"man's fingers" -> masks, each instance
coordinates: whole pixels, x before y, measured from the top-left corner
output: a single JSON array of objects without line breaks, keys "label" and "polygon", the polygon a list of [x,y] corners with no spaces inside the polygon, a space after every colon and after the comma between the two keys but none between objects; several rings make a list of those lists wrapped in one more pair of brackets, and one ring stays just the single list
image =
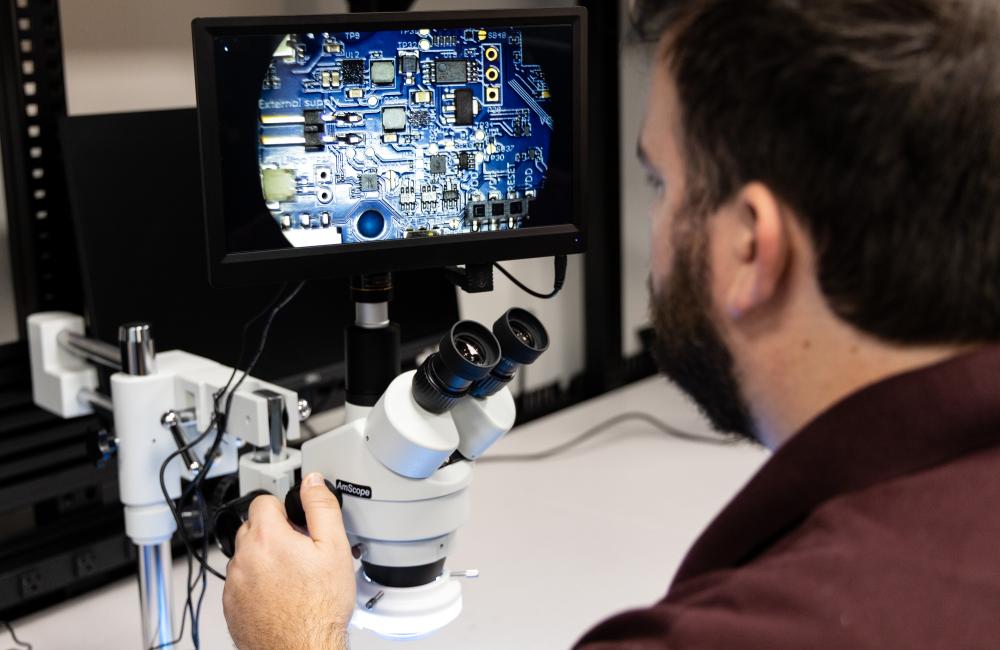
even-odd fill
[{"label": "man's fingers", "polygon": [[244,522],[239,528],[234,538],[234,551],[237,552],[239,551],[240,545],[247,534],[248,534],[249,524],[248,522]]},{"label": "man's fingers", "polygon": [[335,495],[327,487],[320,473],[312,473],[305,477],[300,488],[300,498],[306,517],[306,523],[310,537],[316,542],[325,542],[330,543],[343,542],[346,538],[340,507]]},{"label": "man's fingers", "polygon": [[248,510],[247,524],[249,529],[260,525],[270,525],[275,522],[286,523],[286,514],[283,504],[274,496],[269,494],[256,497],[251,503]]}]

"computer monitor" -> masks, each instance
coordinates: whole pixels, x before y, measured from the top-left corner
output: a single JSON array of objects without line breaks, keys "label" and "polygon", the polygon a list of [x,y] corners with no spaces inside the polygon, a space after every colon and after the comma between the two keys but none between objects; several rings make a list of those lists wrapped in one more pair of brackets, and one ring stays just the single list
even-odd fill
[{"label": "computer monitor", "polygon": [[432,267],[579,252],[584,248],[582,163],[586,155],[582,133],[586,117],[585,10],[576,8],[514,11],[366,14],[301,17],[196,19],[192,24],[210,273],[213,283],[226,285]]}]

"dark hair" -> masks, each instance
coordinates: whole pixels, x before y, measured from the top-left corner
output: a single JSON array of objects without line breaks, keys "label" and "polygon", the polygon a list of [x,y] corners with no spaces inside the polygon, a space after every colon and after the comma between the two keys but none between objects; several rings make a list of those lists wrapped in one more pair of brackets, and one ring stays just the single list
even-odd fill
[{"label": "dark hair", "polygon": [[990,0],[639,0],[634,22],[665,35],[663,52],[678,90],[688,180],[707,209],[716,209],[749,181],[764,182],[796,213],[808,230],[818,253],[818,283],[836,315],[883,339],[909,343],[989,341],[1000,338],[1000,8]]}]

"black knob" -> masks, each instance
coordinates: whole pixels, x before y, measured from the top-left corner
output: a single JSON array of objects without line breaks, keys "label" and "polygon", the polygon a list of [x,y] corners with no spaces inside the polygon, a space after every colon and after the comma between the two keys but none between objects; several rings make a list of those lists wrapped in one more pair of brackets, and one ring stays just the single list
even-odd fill
[{"label": "black knob", "polygon": [[[306,517],[302,505],[299,491],[301,486],[301,482],[297,483],[286,493],[284,503],[287,516],[291,522],[301,527],[306,527]],[[341,492],[328,480],[323,480],[330,492],[335,496],[340,506],[343,507],[343,498]]]},{"label": "black knob", "polygon": [[[258,496],[270,494],[264,490],[254,490],[248,494],[226,501],[214,509],[212,520],[212,531],[223,554],[231,558],[235,552],[235,538],[239,529],[247,519],[250,503]],[[220,483],[216,493],[222,499],[232,486],[235,490],[235,483]]]}]

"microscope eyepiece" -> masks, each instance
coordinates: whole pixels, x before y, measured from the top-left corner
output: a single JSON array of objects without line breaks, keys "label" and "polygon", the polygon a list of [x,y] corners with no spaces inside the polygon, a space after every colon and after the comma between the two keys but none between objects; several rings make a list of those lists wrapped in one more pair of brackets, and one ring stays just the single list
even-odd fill
[{"label": "microscope eyepiece", "polygon": [[478,380],[488,375],[500,358],[500,345],[495,336],[484,326],[473,321],[460,321],[441,339],[438,351],[429,356],[418,369],[413,381],[413,395],[416,402],[425,410],[435,413],[444,413],[454,406],[456,401],[467,394],[471,385]]},{"label": "microscope eyepiece", "polygon": [[492,369],[490,373],[477,381],[470,390],[469,394],[476,397],[487,397],[496,393],[512,379],[519,366],[533,363],[548,347],[549,339],[546,330],[540,321],[528,311],[518,308],[512,308],[503,314],[493,325],[493,332],[500,345],[501,359]]},{"label": "microscope eyepiece", "polygon": [[479,341],[466,334],[460,334],[455,339],[455,346],[457,351],[464,359],[470,363],[478,366],[483,364],[485,360],[484,351]]}]

